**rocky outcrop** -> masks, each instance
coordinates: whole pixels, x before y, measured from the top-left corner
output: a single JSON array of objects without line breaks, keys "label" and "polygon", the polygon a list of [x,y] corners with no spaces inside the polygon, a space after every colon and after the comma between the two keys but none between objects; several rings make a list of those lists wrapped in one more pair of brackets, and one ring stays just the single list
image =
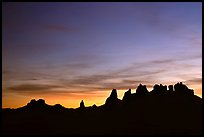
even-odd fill
[{"label": "rocky outcrop", "polygon": [[119,98],[118,100],[117,91],[116,89],[113,89],[110,95],[106,100],[105,104],[106,108],[111,109],[112,109],[118,105],[119,105],[121,101]]},{"label": "rocky outcrop", "polygon": [[144,95],[148,94],[148,89],[147,91],[146,85],[144,85],[140,84],[137,88],[136,90],[136,94],[139,95]]},{"label": "rocky outcrop", "polygon": [[84,109],[85,107],[83,100],[80,102],[80,109]]}]

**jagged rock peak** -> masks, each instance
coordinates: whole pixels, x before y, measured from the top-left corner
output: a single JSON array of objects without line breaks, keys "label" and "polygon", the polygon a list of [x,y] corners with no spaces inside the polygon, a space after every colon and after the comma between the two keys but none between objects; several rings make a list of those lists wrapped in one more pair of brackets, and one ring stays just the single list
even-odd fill
[{"label": "jagged rock peak", "polygon": [[144,94],[148,93],[148,91],[146,87],[146,85],[144,85],[140,84],[137,88],[136,90],[136,94]]},{"label": "jagged rock peak", "polygon": [[37,100],[33,99],[28,103],[33,104],[45,104],[45,100],[44,99],[40,99],[36,101]]},{"label": "jagged rock peak", "polygon": [[113,89],[110,95],[110,98],[117,98],[117,90],[115,89]]},{"label": "jagged rock peak", "polygon": [[96,104],[94,104],[93,103],[92,108],[97,108]]},{"label": "jagged rock peak", "polygon": [[85,108],[85,106],[83,100],[80,102],[80,108]]},{"label": "jagged rock peak", "polygon": [[129,90],[125,92],[122,100],[126,100],[129,99],[130,95],[131,97],[131,89],[129,89]]},{"label": "jagged rock peak", "polygon": [[107,106],[111,106],[112,107],[118,104],[120,101],[117,96],[117,90],[115,89],[113,89],[110,95],[106,100],[105,105]]},{"label": "jagged rock peak", "polygon": [[45,100],[43,99],[39,99],[37,102],[40,104],[45,104]]},{"label": "jagged rock peak", "polygon": [[186,95],[194,95],[194,90],[190,89],[184,84],[181,82],[178,83],[174,85],[174,89],[177,94]]}]

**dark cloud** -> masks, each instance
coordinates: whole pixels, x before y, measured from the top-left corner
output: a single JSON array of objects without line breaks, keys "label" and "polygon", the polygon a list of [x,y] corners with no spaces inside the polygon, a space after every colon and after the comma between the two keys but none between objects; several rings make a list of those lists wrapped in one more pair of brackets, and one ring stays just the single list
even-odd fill
[{"label": "dark cloud", "polygon": [[147,83],[147,81],[137,80],[122,80],[122,83],[132,84],[141,83]]},{"label": "dark cloud", "polygon": [[[125,75],[125,77],[138,77],[156,74],[161,73],[167,70],[166,69],[166,68],[161,67],[156,65],[156,64],[161,64],[161,62],[165,62],[167,60],[163,61],[165,60],[159,60],[157,61],[158,60],[154,61],[140,62],[136,62],[129,65],[124,68],[117,70],[114,71],[110,73],[110,75],[114,75],[119,76]],[[156,68],[158,69],[153,69],[151,68],[155,67],[156,66]]]},{"label": "dark cloud", "polygon": [[[105,74],[95,74],[87,76],[79,76],[73,79],[68,80],[68,81],[64,80],[59,82],[61,85],[62,83],[68,87],[77,88],[77,87],[81,87],[84,89],[92,91],[93,90],[105,90],[114,88],[123,89],[134,88],[141,83],[148,84],[152,82],[146,78],[150,75],[158,74],[163,72],[165,70],[159,70],[157,71],[148,71],[138,72],[138,73],[134,75],[130,74],[125,74],[113,72],[111,74],[110,72]],[[134,76],[136,75],[141,75],[145,78],[140,79],[142,80],[136,80],[139,79]],[[141,73],[143,74],[140,74]],[[145,76],[147,77],[144,77]]]},{"label": "dark cloud", "polygon": [[42,27],[46,30],[52,31],[65,32],[76,32],[80,30],[78,28],[70,27],[60,24],[43,24]]},{"label": "dark cloud", "polygon": [[2,73],[4,75],[6,75],[12,72],[11,70],[4,70],[3,68]]},{"label": "dark cloud", "polygon": [[[35,94],[37,93],[42,94],[46,93],[57,94],[72,94],[81,92],[82,93],[88,93],[98,91],[106,90],[110,90],[114,88],[121,89],[125,90],[130,88],[135,89],[141,83],[147,85],[148,88],[152,88],[151,84],[154,84],[161,76],[166,77],[165,74],[171,72],[170,68],[165,67],[170,66],[174,63],[173,68],[179,68],[174,66],[177,62],[173,59],[162,59],[158,60],[154,60],[148,61],[141,63],[133,63],[123,68],[111,71],[106,72],[100,71],[100,73],[95,73],[97,72],[86,74],[78,75],[77,73],[81,72],[84,69],[88,69],[94,67],[95,64],[89,63],[88,62],[84,63],[70,63],[64,64],[61,70],[62,72],[61,75],[56,75],[56,72],[52,74],[46,75],[46,73],[37,74],[37,78],[35,73],[32,75],[29,73],[30,75],[35,77],[25,77],[30,80],[35,81],[46,79],[50,79],[50,84],[41,85],[35,84],[26,84],[11,86],[8,89],[12,92],[23,94]],[[45,65],[40,67],[46,69],[52,68],[53,71],[56,68],[59,72],[58,66],[47,65],[43,64]],[[67,72],[68,77],[65,77],[65,71],[62,70],[75,70],[75,74],[74,72],[71,78]],[[195,79],[187,81],[190,83],[202,81],[202,79]],[[182,64],[185,65],[180,67],[188,67],[188,68],[196,66],[189,64]],[[173,70],[171,74],[175,74]],[[55,88],[59,88],[56,91]]]},{"label": "dark cloud", "polygon": [[193,79],[187,80],[184,82],[191,84],[201,84],[202,82],[202,78],[195,78]]},{"label": "dark cloud", "polygon": [[64,69],[72,71],[80,70],[88,68],[91,68],[95,66],[95,64],[92,64],[88,62],[83,62],[85,63],[81,62],[77,63],[78,62],[73,63],[75,62],[60,64],[55,64],[51,62],[44,62],[40,64],[37,66],[33,68],[41,70],[55,71],[60,70],[61,72],[62,68],[64,71]]},{"label": "dark cloud", "polygon": [[[137,73],[143,75],[143,76],[148,75],[150,75],[162,73],[168,72],[167,73],[171,72],[180,71],[186,70],[187,68],[189,69],[193,69],[199,67],[199,65],[197,64],[192,64],[189,62],[186,61],[200,58],[200,55],[191,55],[193,56],[184,57],[186,56],[176,58],[176,57],[164,59],[151,60],[143,63],[133,63],[132,67],[132,71],[135,67],[135,69],[140,70],[138,71],[142,73]],[[145,70],[148,72],[145,75],[145,71],[143,72],[144,69]],[[181,72],[178,73],[178,75],[183,73]],[[162,76],[165,77],[165,76],[166,75]]]},{"label": "dark cloud", "polygon": [[28,79],[31,80],[40,80],[36,78],[31,78],[33,79]]},{"label": "dark cloud", "polygon": [[72,70],[80,69],[91,68],[96,65],[88,63],[69,63],[71,64],[66,64],[62,67],[64,67],[68,69],[74,69]]},{"label": "dark cloud", "polygon": [[34,84],[21,84],[23,85],[18,85],[9,87],[8,89],[10,90],[17,91],[21,91],[19,92],[24,91],[29,91],[27,92],[32,91],[36,91],[43,92],[45,90],[50,90],[54,88],[58,88],[61,86],[55,85],[48,85]]},{"label": "dark cloud", "polygon": [[165,59],[163,60],[156,60],[148,62],[151,64],[161,64],[174,62],[176,60],[170,59]]}]

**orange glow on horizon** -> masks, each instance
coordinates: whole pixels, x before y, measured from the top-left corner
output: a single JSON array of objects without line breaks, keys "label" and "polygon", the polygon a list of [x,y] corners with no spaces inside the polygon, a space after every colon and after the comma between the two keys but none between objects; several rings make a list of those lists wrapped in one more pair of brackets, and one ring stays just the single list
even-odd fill
[{"label": "orange glow on horizon", "polygon": [[[105,104],[106,99],[108,98],[111,92],[111,90],[105,90],[103,91],[98,92],[100,91],[93,92],[93,94],[81,93],[72,94],[68,95],[64,94],[65,95],[54,95],[50,94],[38,95],[27,96],[13,95],[8,97],[3,95],[2,98],[2,108],[16,108],[24,106],[32,99],[36,99],[36,100],[40,99],[44,99],[47,104],[50,105],[60,104],[65,107],[68,108],[78,108],[81,101],[82,99],[84,102],[86,107],[91,106],[95,104],[98,106]],[[202,86],[198,85],[192,85],[188,86],[190,89],[194,89],[194,94],[202,98]],[[121,89],[117,89],[118,97],[120,99],[122,99],[124,95],[124,93],[128,90]],[[135,89],[132,89],[131,93],[135,93],[136,92]],[[153,89],[149,88],[147,89],[150,91]]]}]

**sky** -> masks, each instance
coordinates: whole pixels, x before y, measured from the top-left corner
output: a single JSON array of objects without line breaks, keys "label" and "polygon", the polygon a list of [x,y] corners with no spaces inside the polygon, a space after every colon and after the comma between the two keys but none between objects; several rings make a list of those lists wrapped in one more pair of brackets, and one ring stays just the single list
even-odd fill
[{"label": "sky", "polygon": [[32,99],[45,99],[46,103],[51,105],[60,104],[68,108],[75,108],[79,107],[79,103],[84,100],[85,106],[100,105],[104,104],[106,99],[110,94],[113,88],[117,88],[118,98],[122,99],[124,92],[130,88],[134,94],[137,87],[140,83],[147,85],[148,90],[151,91],[154,84],[173,85],[178,82],[182,82],[187,85],[190,89],[194,89],[195,95],[202,97],[202,9],[202,2],[144,2],[146,3],[138,2],[83,2],[44,2],[2,2],[2,108],[17,108],[25,105]]}]

